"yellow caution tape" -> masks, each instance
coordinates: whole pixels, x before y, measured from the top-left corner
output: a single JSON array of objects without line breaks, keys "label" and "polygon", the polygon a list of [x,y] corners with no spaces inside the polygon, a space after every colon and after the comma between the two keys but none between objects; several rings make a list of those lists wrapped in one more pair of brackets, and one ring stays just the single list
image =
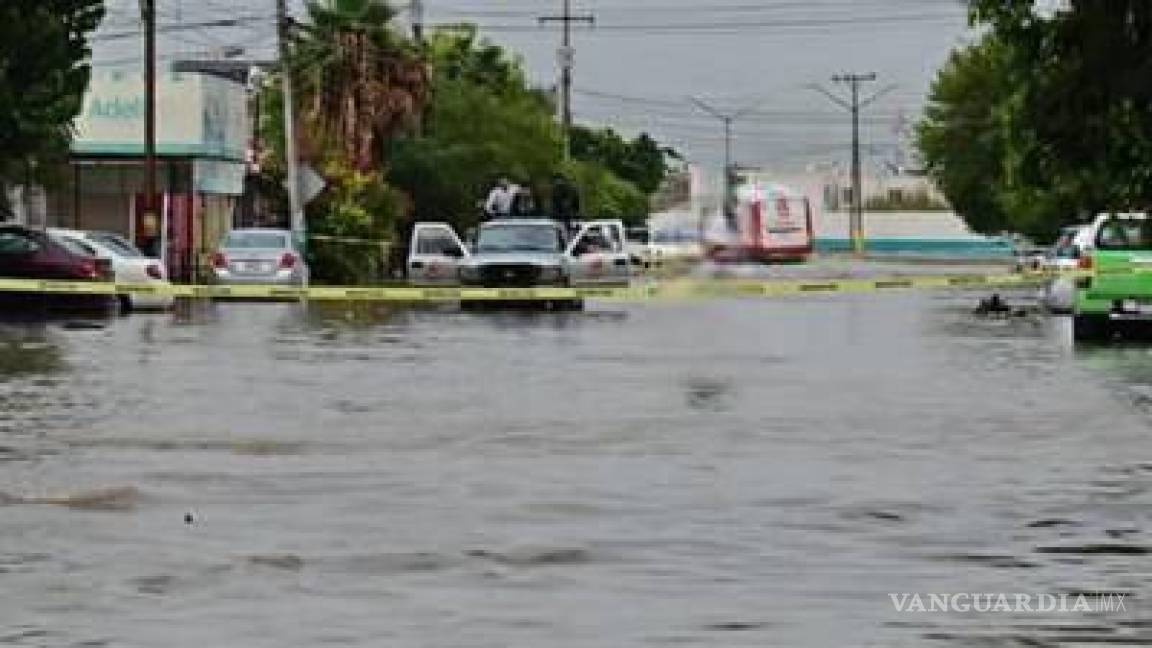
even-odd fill
[{"label": "yellow caution tape", "polygon": [[966,275],[813,280],[681,280],[622,286],[564,288],[560,287],[521,288],[423,287],[315,287],[303,288],[263,285],[213,285],[137,284],[0,279],[0,292],[59,294],[168,296],[199,299],[291,300],[386,302],[526,301],[546,301],[583,299],[621,301],[767,298],[810,295],[853,294],[921,290],[969,289],[1035,285],[1051,277],[1047,275],[1004,274],[1000,275]]},{"label": "yellow caution tape", "polygon": [[327,242],[388,248],[394,244],[389,240],[381,240],[334,236],[330,235],[308,235],[308,239]]}]

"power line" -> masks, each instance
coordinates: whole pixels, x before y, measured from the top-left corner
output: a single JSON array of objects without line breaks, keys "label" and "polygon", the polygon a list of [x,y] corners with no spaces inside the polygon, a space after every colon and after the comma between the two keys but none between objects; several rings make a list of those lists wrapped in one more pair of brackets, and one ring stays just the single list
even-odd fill
[{"label": "power line", "polygon": [[[635,23],[599,23],[596,34],[644,33],[649,34],[744,33],[753,31],[780,30],[804,30],[834,27],[856,27],[860,26],[899,27],[908,24],[941,21],[955,22],[959,17],[955,14],[901,14],[897,15],[864,16],[836,18],[725,21],[699,22]],[[501,32],[525,32],[536,31],[536,27],[524,24],[475,23],[476,27],[484,31]],[[459,23],[436,23],[433,27],[453,29],[461,27]]]},{"label": "power line", "polygon": [[[834,4],[814,4],[809,0],[796,0],[774,4],[762,2],[757,3],[717,4],[713,1],[706,6],[691,6],[671,4],[643,4],[624,7],[599,7],[598,12],[604,15],[650,14],[657,13],[664,15],[691,15],[700,14],[711,16],[722,14],[764,14],[783,13],[793,9],[825,9],[840,12],[847,8],[860,9],[860,0],[847,0]],[[527,17],[535,15],[534,9],[518,9],[482,7],[447,7],[437,6],[435,13],[439,15],[460,16],[471,16],[491,18],[512,18]],[[963,8],[957,7],[956,16],[965,15]]]},{"label": "power line", "polygon": [[[265,15],[249,15],[239,17],[188,23],[173,23],[156,26],[156,33],[165,33],[197,30],[209,28],[238,27],[258,22],[267,23],[270,19]],[[95,42],[106,42],[118,40],[141,38],[142,32],[141,28],[132,30],[97,34],[88,40]]]},{"label": "power line", "polygon": [[[592,100],[642,107],[646,115],[675,120],[702,119],[703,117],[688,104],[667,99],[643,98],[578,88],[573,91]],[[839,113],[804,110],[772,110],[751,108],[742,114],[746,119],[758,117],[765,121],[796,123],[820,123],[821,119],[841,123]],[[882,124],[889,123],[892,119],[884,118],[867,120],[871,123]],[[893,119],[898,115],[894,113],[888,116]]]}]

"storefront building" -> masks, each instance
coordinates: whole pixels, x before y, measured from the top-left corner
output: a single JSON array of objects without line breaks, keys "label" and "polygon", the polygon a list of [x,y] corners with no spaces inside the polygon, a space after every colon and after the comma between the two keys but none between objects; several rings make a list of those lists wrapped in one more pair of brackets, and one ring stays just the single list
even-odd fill
[{"label": "storefront building", "polygon": [[249,131],[245,85],[224,78],[194,73],[170,73],[161,75],[157,88],[157,203],[160,208],[159,233],[141,218],[146,202],[144,150],[145,116],[144,82],[140,72],[95,71],[81,116],[76,121],[71,163],[48,193],[45,212],[46,226],[117,232],[160,255],[174,279],[187,281],[205,278],[212,250],[231,226],[244,188]]}]

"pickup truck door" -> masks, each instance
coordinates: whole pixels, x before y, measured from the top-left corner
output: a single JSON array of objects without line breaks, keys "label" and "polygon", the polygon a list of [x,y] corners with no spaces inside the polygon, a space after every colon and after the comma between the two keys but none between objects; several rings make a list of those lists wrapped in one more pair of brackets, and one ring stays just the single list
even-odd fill
[{"label": "pickup truck door", "polygon": [[461,261],[470,255],[452,227],[445,223],[417,223],[414,227],[406,267],[408,281],[411,285],[422,286],[436,286],[455,285],[459,283],[458,272]]},{"label": "pickup truck door", "polygon": [[583,224],[566,251],[570,283],[575,286],[602,285],[625,285],[629,282],[631,271],[629,255],[626,248],[623,223],[619,221],[594,221]]}]

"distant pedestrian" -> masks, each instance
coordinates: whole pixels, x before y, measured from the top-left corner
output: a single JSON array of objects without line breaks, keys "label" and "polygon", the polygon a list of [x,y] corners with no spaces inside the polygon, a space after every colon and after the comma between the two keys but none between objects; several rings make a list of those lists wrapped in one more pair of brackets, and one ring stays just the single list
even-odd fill
[{"label": "distant pedestrian", "polygon": [[484,211],[487,219],[499,219],[506,218],[512,213],[515,194],[518,188],[506,178],[501,178],[490,191],[484,204]]},{"label": "distant pedestrian", "polygon": [[580,213],[580,199],[579,190],[562,174],[558,173],[553,176],[553,181],[551,194],[552,218],[564,224],[566,228],[571,229],[573,222],[579,219]]},{"label": "distant pedestrian", "polygon": [[141,216],[138,226],[137,239],[137,246],[144,255],[150,258],[159,258],[161,254],[161,245],[160,228],[157,216],[154,211],[145,210]]}]

